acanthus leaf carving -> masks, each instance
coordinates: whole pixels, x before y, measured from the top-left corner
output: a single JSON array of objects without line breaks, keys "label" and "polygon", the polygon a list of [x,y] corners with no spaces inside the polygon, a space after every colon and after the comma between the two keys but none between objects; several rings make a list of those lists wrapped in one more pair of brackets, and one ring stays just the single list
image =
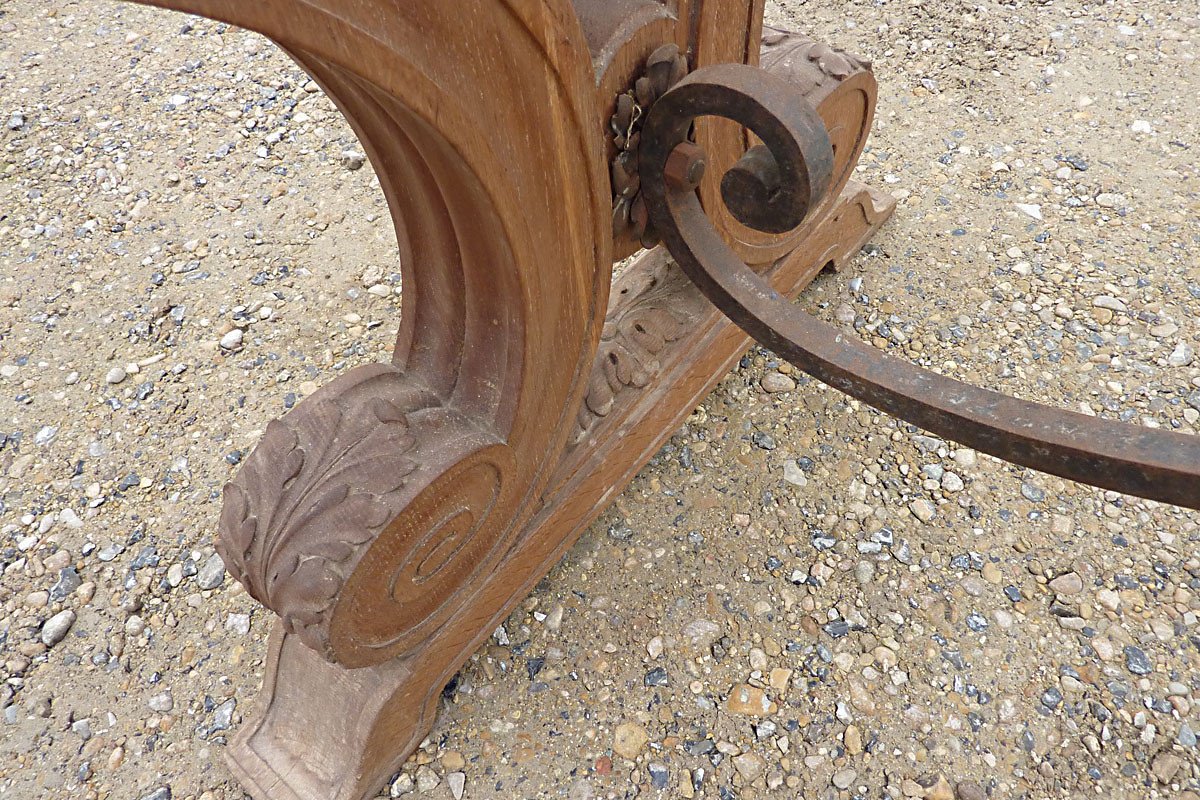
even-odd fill
[{"label": "acanthus leaf carving", "polygon": [[785,65],[789,62],[813,64],[828,78],[838,81],[844,80],[857,72],[871,69],[871,62],[813,39],[803,34],[764,25],[760,63],[767,71],[776,71],[779,65]]},{"label": "acanthus leaf carving", "polygon": [[623,395],[650,385],[663,369],[662,356],[667,347],[685,336],[690,322],[703,314],[705,301],[691,287],[686,277],[662,250],[651,256],[658,259],[652,270],[636,278],[616,281],[613,294],[614,302],[607,316],[588,389],[576,420],[576,427],[571,440],[573,447],[582,442],[599,420],[609,415]]},{"label": "acanthus leaf carving", "polygon": [[271,422],[259,444],[235,479],[226,485],[218,550],[230,571],[253,597],[280,614],[285,628],[327,658],[331,658],[327,632],[330,611],[356,560],[404,504],[399,496],[417,465],[413,458],[417,441],[410,428],[410,414],[437,405],[428,392],[408,384],[393,366],[379,365],[361,368],[326,387],[281,420]]}]

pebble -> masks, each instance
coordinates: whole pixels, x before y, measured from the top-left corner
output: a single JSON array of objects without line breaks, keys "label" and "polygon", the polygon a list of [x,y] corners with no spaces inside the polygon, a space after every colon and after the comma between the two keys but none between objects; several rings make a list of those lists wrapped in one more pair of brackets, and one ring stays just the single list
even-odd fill
[{"label": "pebble", "polygon": [[789,392],[795,390],[796,386],[796,381],[789,376],[776,372],[768,372],[761,379],[760,384],[763,390],[768,393],[774,393]]},{"label": "pebble", "polygon": [[843,742],[848,754],[852,756],[857,755],[862,752],[863,748],[862,735],[860,730],[857,726],[848,725],[843,734]]},{"label": "pebble", "polygon": [[393,780],[389,788],[390,797],[395,798],[408,794],[414,791],[415,787],[412,776],[408,773],[402,772]]},{"label": "pebble", "polygon": [[910,503],[909,508],[912,514],[922,522],[927,523],[931,522],[936,516],[936,510],[931,502],[923,498],[918,498]]},{"label": "pebble", "polygon": [[148,707],[153,711],[160,713],[166,713],[171,711],[174,706],[172,693],[168,690],[152,696],[148,701]]},{"label": "pebble", "polygon": [[73,610],[67,609],[54,615],[43,624],[40,635],[41,643],[47,647],[53,647],[62,641],[76,621],[76,614]]},{"label": "pebble", "polygon": [[721,634],[721,627],[712,621],[701,619],[697,619],[686,624],[681,631],[683,638],[694,648],[707,651]]},{"label": "pebble", "polygon": [[926,800],[955,800],[955,793],[953,788],[944,775],[938,775],[937,779],[931,787],[926,791],[925,796]]},{"label": "pebble", "polygon": [[647,644],[646,649],[651,659],[657,659],[662,655],[664,648],[664,642],[661,636],[654,636]]},{"label": "pebble", "polygon": [[219,345],[222,349],[231,351],[239,349],[242,346],[244,335],[243,331],[239,328],[233,328],[224,334],[219,341]]},{"label": "pebble", "polygon": [[1147,675],[1153,673],[1153,666],[1145,652],[1138,647],[1130,645],[1124,648],[1127,669],[1132,673],[1138,675]]},{"label": "pebble", "polygon": [[733,688],[726,703],[726,709],[729,713],[752,716],[766,716],[772,714],[778,709],[762,689],[748,684],[741,684]]},{"label": "pebble", "polygon": [[236,699],[230,698],[218,706],[213,713],[213,719],[209,730],[214,732],[226,730],[231,727],[236,706]]},{"label": "pebble", "polygon": [[837,788],[843,790],[849,789],[854,783],[858,775],[857,771],[851,768],[845,768],[834,773],[831,779],[832,784]]},{"label": "pebble", "polygon": [[635,760],[649,741],[650,738],[644,727],[634,722],[627,721],[618,725],[614,734],[613,751],[627,760]]},{"label": "pebble", "polygon": [[464,772],[451,772],[446,775],[446,781],[454,800],[461,800],[464,794],[466,777]]},{"label": "pebble", "polygon": [[737,771],[748,784],[756,779],[765,771],[766,765],[765,761],[757,753],[750,752],[736,755],[733,760],[734,766]]},{"label": "pebble", "polygon": [[77,590],[81,586],[83,582],[80,576],[74,567],[64,567],[59,571],[59,576],[56,582],[49,592],[49,598],[56,601],[61,601],[65,599]]},{"label": "pebble", "polygon": [[789,460],[784,462],[783,467],[783,476],[785,481],[790,484],[799,487],[806,487],[809,481],[796,460]]},{"label": "pebble", "polygon": [[1096,598],[1100,606],[1112,612],[1117,612],[1121,603],[1119,593],[1111,589],[1106,588],[1097,592]]},{"label": "pebble", "polygon": [[199,587],[204,590],[212,590],[221,586],[224,581],[226,571],[224,563],[218,554],[212,553],[196,574],[196,580]]},{"label": "pebble", "polygon": [[417,768],[416,777],[416,787],[418,792],[422,794],[427,794],[431,792],[439,786],[441,781],[440,777],[427,765],[423,765]]},{"label": "pebble", "polygon": [[169,785],[165,786],[162,786],[143,796],[140,800],[172,800],[172,791]]},{"label": "pebble", "polygon": [[1182,367],[1191,365],[1195,359],[1194,350],[1187,342],[1178,342],[1167,360],[1168,365],[1172,367]]},{"label": "pebble", "polygon": [[347,150],[342,153],[342,164],[347,170],[354,171],[359,169],[365,164],[366,158],[365,154],[359,151],[353,150]]},{"label": "pebble", "polygon": [[113,385],[119,384],[126,380],[127,376],[127,371],[123,368],[119,366],[110,369],[107,373],[105,379],[108,384]]},{"label": "pebble", "polygon": [[976,782],[967,780],[969,781],[960,781],[955,788],[955,795],[958,800],[987,800],[987,795],[983,788]]},{"label": "pebble", "polygon": [[1163,785],[1169,785],[1183,766],[1183,762],[1180,757],[1169,751],[1161,751],[1153,760],[1151,764],[1151,771],[1159,783]]},{"label": "pebble", "polygon": [[1067,596],[1078,594],[1083,588],[1083,582],[1081,577],[1075,572],[1070,572],[1061,575],[1051,580],[1049,586],[1056,594]]}]

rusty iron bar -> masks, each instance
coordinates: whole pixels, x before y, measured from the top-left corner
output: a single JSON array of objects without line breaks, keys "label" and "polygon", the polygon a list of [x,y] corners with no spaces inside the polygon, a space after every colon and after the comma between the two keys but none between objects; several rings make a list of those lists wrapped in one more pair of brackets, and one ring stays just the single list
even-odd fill
[{"label": "rusty iron bar", "polygon": [[[1023,400],[967,384],[893,358],[800,310],[740,261],[717,233],[688,182],[671,183],[665,167],[697,116],[714,115],[736,121],[753,131],[766,145],[738,166],[743,175],[731,183],[730,194],[757,181],[749,203],[734,197],[730,207],[740,207],[759,229],[771,231],[793,227],[820,201],[833,157],[827,134],[815,111],[791,85],[753,67],[721,64],[695,71],[657,101],[644,124],[639,169],[648,215],[671,254],[710,301],[759,342],[814,377],[877,408],[941,436],[1005,460],[1079,482],[1184,507],[1200,509],[1200,437],[1108,421]],[[750,203],[760,203],[758,211],[747,211]],[[743,181],[746,173],[759,177]]]}]

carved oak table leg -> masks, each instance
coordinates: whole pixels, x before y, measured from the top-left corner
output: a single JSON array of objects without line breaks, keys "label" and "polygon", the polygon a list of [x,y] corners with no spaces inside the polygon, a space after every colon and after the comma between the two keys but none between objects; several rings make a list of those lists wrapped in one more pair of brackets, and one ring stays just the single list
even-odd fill
[{"label": "carved oak table leg", "polygon": [[[396,227],[403,286],[401,327],[392,362],[356,368],[307,398],[268,430],[225,493],[218,549],[232,574],[279,617],[270,641],[259,715],[245,724],[227,752],[234,772],[258,800],[354,800],[369,796],[394,772],[431,727],[442,687],[744,352],[751,339],[706,299],[661,249],[647,251],[610,288],[612,263],[657,240],[639,185],[640,120],[690,71],[717,63],[759,64],[762,0],[428,0],[141,0],[154,5],[220,19],[267,35],[308,71],[347,116],[375,167]],[[876,87],[867,64],[798,36],[768,30],[761,61],[817,110],[838,147],[830,189],[796,230],[768,235],[742,224],[722,206],[720,175],[758,143],[743,127],[718,120],[699,122],[693,135],[712,163],[698,190],[726,240],[778,293],[794,298],[822,268],[850,259],[893,210],[893,200],[848,180],[870,130]]]}]

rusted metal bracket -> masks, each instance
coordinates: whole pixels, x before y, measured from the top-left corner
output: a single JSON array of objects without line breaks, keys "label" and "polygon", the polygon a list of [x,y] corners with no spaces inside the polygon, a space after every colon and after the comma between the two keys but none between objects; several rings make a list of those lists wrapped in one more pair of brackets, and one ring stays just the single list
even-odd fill
[{"label": "rusted metal bracket", "polygon": [[644,123],[640,153],[641,188],[651,223],[677,262],[713,304],[760,343],[828,385],[943,437],[1006,460],[1080,482],[1185,507],[1200,508],[1200,437],[1107,421],[1018,399],[954,380],[888,356],[809,315],[780,295],[735,255],[711,223],[695,191],[695,183],[679,163],[702,163],[703,153],[686,136],[697,118],[711,115],[733,120],[748,128],[765,143],[751,149],[722,179],[722,193],[728,209],[745,225],[767,232],[785,232],[802,223],[810,208],[819,205],[831,178],[834,152],[820,115],[793,86],[759,69],[743,65],[716,65],[693,72],[658,99]]}]

